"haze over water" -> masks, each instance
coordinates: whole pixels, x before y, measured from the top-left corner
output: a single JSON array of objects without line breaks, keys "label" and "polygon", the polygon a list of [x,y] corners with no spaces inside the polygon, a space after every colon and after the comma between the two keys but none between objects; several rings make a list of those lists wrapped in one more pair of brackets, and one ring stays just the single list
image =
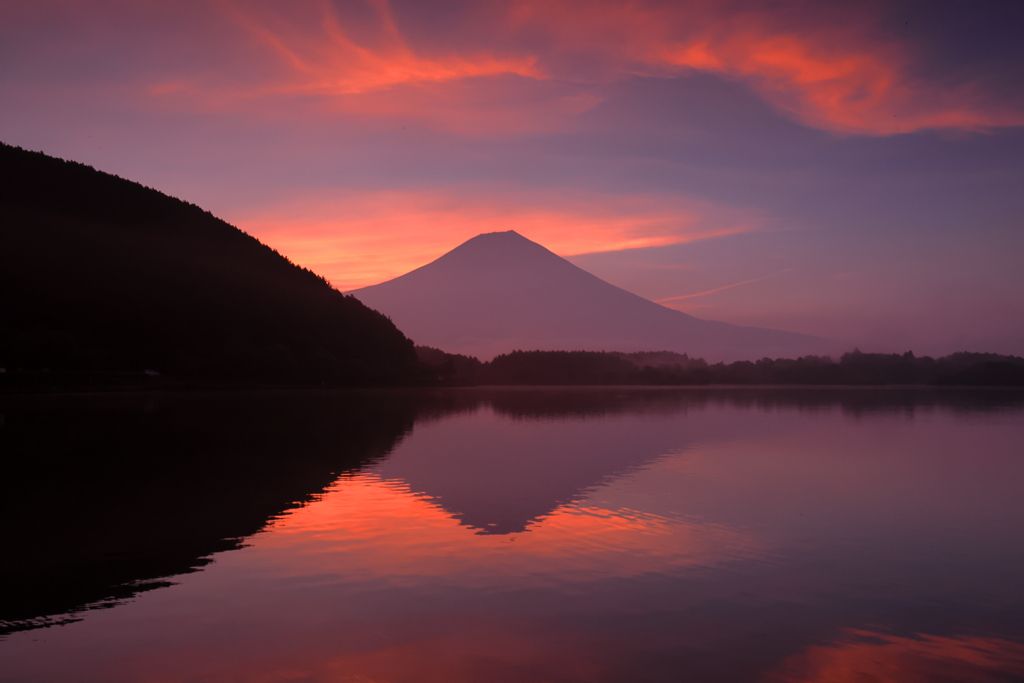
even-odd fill
[{"label": "haze over water", "polygon": [[[1024,679],[1024,451],[1024,401],[1019,393],[927,390],[479,389],[357,398],[367,416],[379,406],[409,404],[415,419],[397,432],[390,451],[346,471],[310,502],[277,515],[237,550],[217,553],[207,567],[106,609],[82,612],[74,623],[11,633],[0,641],[0,681],[448,681],[1008,681]],[[349,399],[325,396],[221,397],[242,413],[255,400],[268,406],[319,405],[340,420]],[[207,409],[188,398],[134,398],[139,414],[179,416]],[[296,462],[306,456],[298,435],[276,455]],[[341,456],[357,442],[338,430],[332,446]],[[9,409],[4,429],[16,429],[30,411]],[[270,417],[264,430],[295,429],[296,422]]]}]

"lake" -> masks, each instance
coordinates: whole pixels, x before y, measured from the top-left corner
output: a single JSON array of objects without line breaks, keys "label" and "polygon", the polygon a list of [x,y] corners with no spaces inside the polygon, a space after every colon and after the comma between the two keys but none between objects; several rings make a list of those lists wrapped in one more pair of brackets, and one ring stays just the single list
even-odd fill
[{"label": "lake", "polygon": [[621,682],[710,681],[822,682],[1024,681],[1024,393],[997,390],[734,388],[454,389],[414,391],[118,394],[2,397],[3,538],[0,681],[139,682]]}]

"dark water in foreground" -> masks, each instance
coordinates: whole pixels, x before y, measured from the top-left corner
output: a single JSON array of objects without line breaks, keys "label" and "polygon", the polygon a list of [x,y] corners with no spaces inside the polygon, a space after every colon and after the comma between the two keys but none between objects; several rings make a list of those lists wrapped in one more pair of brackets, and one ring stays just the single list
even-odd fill
[{"label": "dark water in foreground", "polygon": [[280,682],[497,682],[812,681],[825,682],[1024,681],[1024,394],[998,391],[614,388],[240,395],[127,395],[4,398],[1,402],[2,523],[0,681]]}]

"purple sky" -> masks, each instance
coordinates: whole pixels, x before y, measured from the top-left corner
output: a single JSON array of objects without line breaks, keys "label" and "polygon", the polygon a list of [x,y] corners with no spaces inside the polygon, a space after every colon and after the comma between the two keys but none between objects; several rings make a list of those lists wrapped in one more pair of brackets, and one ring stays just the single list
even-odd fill
[{"label": "purple sky", "polygon": [[818,334],[873,350],[942,354],[961,349],[1024,353],[1024,4],[1013,2],[562,2],[557,0],[496,2],[143,2],[8,0],[0,5],[0,140],[120,174],[197,204],[252,233],[346,290],[386,280],[432,260],[477,233],[513,229],[616,285],[700,317]]}]

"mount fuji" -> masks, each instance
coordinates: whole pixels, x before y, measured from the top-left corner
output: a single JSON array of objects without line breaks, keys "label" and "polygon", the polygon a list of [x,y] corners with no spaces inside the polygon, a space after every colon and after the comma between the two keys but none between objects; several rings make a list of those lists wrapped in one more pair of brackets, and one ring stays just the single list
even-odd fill
[{"label": "mount fuji", "polygon": [[480,234],[432,262],[388,282],[348,292],[368,306],[382,312],[418,344],[487,359],[514,350],[673,351],[715,362],[834,353],[839,350],[836,342],[803,334],[703,320],[650,301],[606,282],[513,231]]}]

